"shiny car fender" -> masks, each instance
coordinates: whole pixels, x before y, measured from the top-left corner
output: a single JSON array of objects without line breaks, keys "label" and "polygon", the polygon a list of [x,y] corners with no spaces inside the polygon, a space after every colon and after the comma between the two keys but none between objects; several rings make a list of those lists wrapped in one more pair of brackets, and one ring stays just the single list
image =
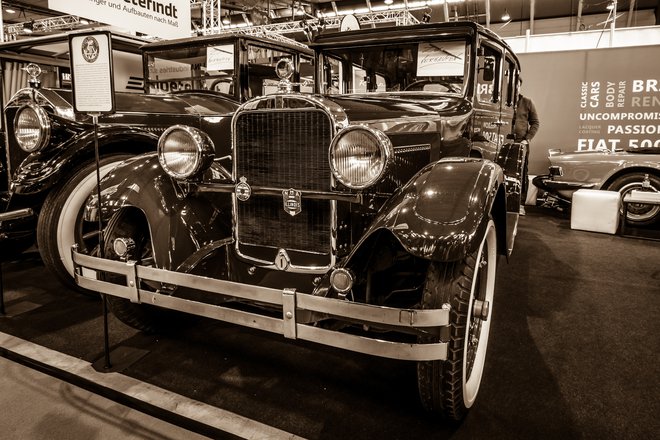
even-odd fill
[{"label": "shiny car fender", "polygon": [[[101,210],[98,209],[97,195],[89,196],[85,210],[85,221],[98,221],[99,212],[102,212],[104,221],[109,220],[112,215],[122,209],[138,209],[143,213],[151,235],[154,256],[157,267],[174,270],[182,264],[186,257],[193,254],[211,241],[223,237],[231,237],[230,213],[221,214],[206,200],[194,197],[183,197],[183,189],[166,174],[159,165],[157,154],[151,153],[129,159],[110,172],[101,182]],[[227,218],[227,224],[218,221]]]},{"label": "shiny car fender", "polygon": [[[29,155],[17,170],[11,184],[14,192],[20,194],[35,194],[49,189],[57,184],[70,170],[86,161],[93,160],[95,155],[95,145],[93,129],[79,134],[55,148],[49,148]],[[118,152],[138,154],[147,151],[155,151],[158,139],[158,134],[128,127],[115,127],[101,126],[98,130],[98,143],[101,154],[113,152]]]},{"label": "shiny car fender", "polygon": [[379,231],[386,230],[390,232],[407,252],[417,257],[438,261],[458,261],[475,250],[486,227],[494,205],[497,204],[498,213],[492,213],[496,222],[505,222],[504,207],[504,195],[501,189],[504,182],[504,175],[501,168],[492,161],[472,158],[444,158],[423,168],[383,206],[374,221],[356,247],[347,258],[346,265],[350,265],[350,260],[360,249],[363,244]]}]

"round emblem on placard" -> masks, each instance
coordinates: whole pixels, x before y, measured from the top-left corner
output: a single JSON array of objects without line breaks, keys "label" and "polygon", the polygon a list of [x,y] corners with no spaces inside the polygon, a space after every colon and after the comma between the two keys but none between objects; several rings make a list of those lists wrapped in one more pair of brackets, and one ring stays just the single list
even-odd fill
[{"label": "round emblem on placard", "polygon": [[81,50],[83,58],[88,62],[91,63],[95,62],[99,56],[100,48],[98,41],[93,36],[88,36],[83,39]]},{"label": "round emblem on placard", "polygon": [[238,200],[242,201],[246,201],[250,198],[251,194],[251,188],[247,181],[246,177],[239,177],[239,183],[235,187],[235,193]]}]

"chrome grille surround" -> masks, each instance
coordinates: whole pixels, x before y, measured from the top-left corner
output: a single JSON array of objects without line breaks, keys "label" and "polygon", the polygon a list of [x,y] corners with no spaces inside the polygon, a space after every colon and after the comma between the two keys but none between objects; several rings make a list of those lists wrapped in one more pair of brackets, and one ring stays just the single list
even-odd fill
[{"label": "chrome grille surround", "polygon": [[[239,108],[232,120],[233,178],[237,182],[243,177],[254,193],[247,202],[238,201],[235,192],[232,196],[235,248],[239,256],[262,267],[300,273],[324,273],[336,263],[336,201],[326,197],[335,185],[327,160],[330,142],[337,132],[349,124],[343,109],[333,102],[322,97],[295,93],[269,95],[249,101]],[[282,210],[281,190],[301,190],[303,212],[292,218]],[[276,267],[275,261],[280,249],[284,249],[292,259],[287,268]],[[326,195],[325,199],[313,197],[322,193]],[[280,162],[286,160],[284,167]],[[275,168],[275,173],[268,172]]]}]

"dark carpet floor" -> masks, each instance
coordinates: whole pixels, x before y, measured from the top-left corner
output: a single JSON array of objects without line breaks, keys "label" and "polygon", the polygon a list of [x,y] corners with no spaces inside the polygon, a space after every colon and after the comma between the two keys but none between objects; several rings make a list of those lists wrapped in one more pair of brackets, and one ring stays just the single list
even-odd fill
[{"label": "dark carpet floor", "polygon": [[[540,208],[529,208],[527,216],[521,218],[515,250],[508,263],[501,259],[486,370],[476,405],[462,424],[456,427],[423,415],[417,399],[414,365],[338,351],[310,344],[287,341],[281,337],[204,320],[179,334],[152,336],[136,333],[110,317],[111,347],[144,350],[145,355],[123,373],[310,439],[400,439],[423,438],[482,439],[651,439],[660,433],[660,369],[658,358],[660,339],[660,242],[572,230],[568,218]],[[102,324],[99,301],[62,290],[45,271],[35,252],[3,264],[5,296],[8,315],[0,319],[0,330],[92,362],[102,356]]]}]

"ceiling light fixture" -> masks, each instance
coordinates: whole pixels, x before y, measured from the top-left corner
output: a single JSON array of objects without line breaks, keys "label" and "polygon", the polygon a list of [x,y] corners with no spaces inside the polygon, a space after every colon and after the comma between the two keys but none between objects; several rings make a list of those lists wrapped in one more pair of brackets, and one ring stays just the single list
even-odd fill
[{"label": "ceiling light fixture", "polygon": [[613,1],[609,3],[606,8],[607,10],[611,10],[614,9],[614,3]]},{"label": "ceiling light fixture", "polygon": [[509,13],[508,14],[508,9],[505,9],[505,11],[503,15],[501,16],[501,20],[503,21],[507,21],[511,20],[511,17]]},{"label": "ceiling light fixture", "polygon": [[9,14],[15,14],[16,12],[16,10],[9,8],[7,8],[3,11]]},{"label": "ceiling light fixture", "polygon": [[25,22],[23,25],[23,32],[29,34],[33,33],[34,29],[34,21],[29,21],[31,22]]},{"label": "ceiling light fixture", "polygon": [[389,5],[393,4],[393,0],[386,0],[383,2],[387,5]]}]

